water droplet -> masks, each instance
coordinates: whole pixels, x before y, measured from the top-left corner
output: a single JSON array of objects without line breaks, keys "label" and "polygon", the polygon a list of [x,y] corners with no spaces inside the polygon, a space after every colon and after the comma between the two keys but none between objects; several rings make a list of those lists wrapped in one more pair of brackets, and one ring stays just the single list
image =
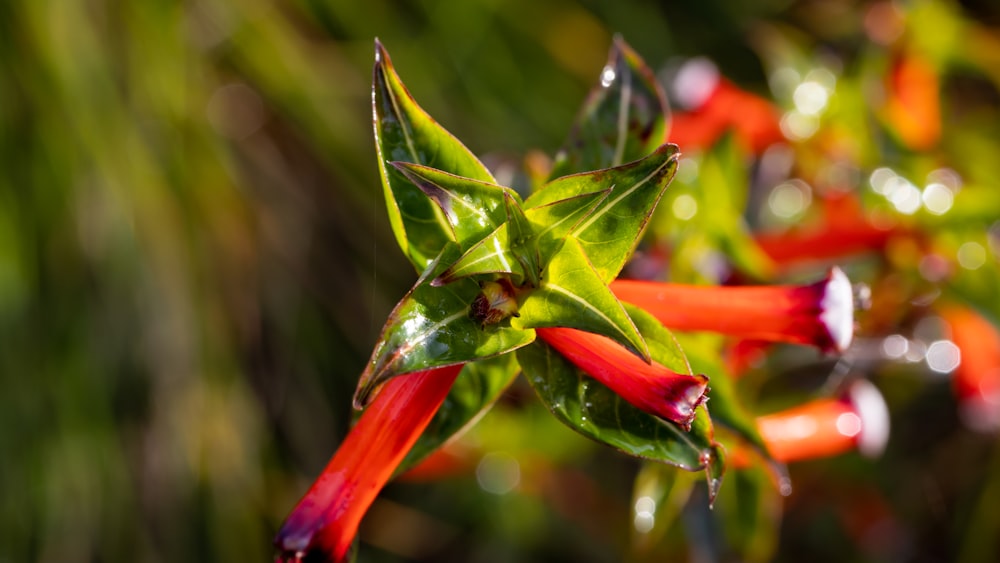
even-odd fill
[{"label": "water droplet", "polygon": [[675,198],[671,208],[673,214],[678,220],[687,221],[694,217],[698,209],[697,201],[690,194],[681,194]]},{"label": "water droplet", "polygon": [[802,213],[811,203],[812,190],[809,185],[800,180],[790,180],[775,187],[768,196],[768,205],[773,214],[784,219],[790,219]]},{"label": "water droplet", "polygon": [[484,455],[476,469],[477,481],[482,489],[488,492],[500,495],[508,493],[520,483],[520,467],[518,461],[509,454],[502,452],[492,452]]},{"label": "water droplet", "polygon": [[930,213],[937,215],[941,215],[947,212],[952,207],[954,199],[954,195],[948,187],[940,183],[932,183],[927,185],[924,189],[921,197],[924,205]]},{"label": "water droplet", "polygon": [[792,483],[790,477],[786,476],[781,476],[778,481],[778,490],[781,495],[786,497],[791,495],[793,491]]},{"label": "water droplet", "polygon": [[602,87],[609,88],[616,78],[616,71],[612,66],[608,65],[609,66],[605,66],[601,73],[600,79]]},{"label": "water droplet", "polygon": [[779,126],[783,134],[787,139],[795,141],[808,139],[814,135],[819,127],[819,119],[814,115],[802,113],[798,111],[794,110],[785,114],[780,121]]},{"label": "water droplet", "polygon": [[936,372],[944,374],[951,372],[959,366],[961,362],[961,351],[954,343],[948,340],[939,340],[932,343],[928,348],[926,355],[926,361],[930,369]]},{"label": "water droplet", "polygon": [[818,82],[812,80],[803,82],[797,86],[793,94],[793,101],[797,110],[803,114],[810,115],[818,115],[825,109],[829,100],[829,93],[825,87]]},{"label": "water droplet", "polygon": [[977,242],[969,241],[960,246],[957,253],[957,258],[960,265],[964,268],[970,270],[975,270],[983,266],[986,261],[986,251],[984,247]]},{"label": "water droplet", "polygon": [[909,343],[908,339],[899,334],[893,334],[884,339],[881,346],[883,356],[889,359],[898,359],[903,357],[906,353],[908,349]]},{"label": "water droplet", "polygon": [[886,167],[880,167],[872,172],[869,178],[869,184],[874,192],[885,195],[887,192],[886,187],[890,179],[894,178],[898,175],[891,169]]}]

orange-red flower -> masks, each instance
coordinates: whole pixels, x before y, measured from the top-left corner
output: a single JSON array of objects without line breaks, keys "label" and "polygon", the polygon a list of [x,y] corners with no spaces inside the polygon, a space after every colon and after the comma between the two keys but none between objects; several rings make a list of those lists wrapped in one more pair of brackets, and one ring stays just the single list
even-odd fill
[{"label": "orange-red flower", "polygon": [[707,390],[708,378],[703,375],[689,375],[677,373],[656,362],[646,363],[622,346],[607,337],[568,328],[538,328],[537,336],[554,348],[569,361],[608,387],[637,408],[689,428],[694,417],[696,408],[704,401]]},{"label": "orange-red flower", "polygon": [[889,433],[889,420],[887,407],[879,391],[870,382],[859,380],[853,383],[842,397],[816,400],[793,408],[757,418],[757,427],[772,456],[778,461],[789,462],[833,456],[857,448],[863,455],[877,456],[884,449]]},{"label": "orange-red flower", "polygon": [[615,280],[610,287],[619,299],[642,307],[671,329],[695,331],[712,331],[748,339],[797,343],[814,345],[825,351],[842,351],[848,347],[853,337],[854,310],[853,287],[840,269],[834,267],[823,280],[808,285],[766,286],[700,286],[629,280]]},{"label": "orange-red flower", "polygon": [[394,377],[389,380],[351,430],[320,476],[290,514],[275,539],[280,561],[301,561],[309,552],[323,552],[328,559],[338,563],[346,557],[363,515],[440,407],[461,369],[461,364]]},{"label": "orange-red flower", "polygon": [[951,340],[960,350],[960,361],[954,372],[953,384],[959,403],[962,419],[969,427],[983,431],[994,431],[1000,428],[1000,333],[994,325],[973,310],[956,306],[943,308],[941,315],[949,323]]},{"label": "orange-red flower", "polygon": [[885,114],[891,126],[905,145],[915,150],[926,150],[933,147],[941,137],[940,85],[936,69],[926,58],[916,53],[901,53],[895,58],[887,82],[887,95]]},{"label": "orange-red flower", "polygon": [[734,131],[737,139],[746,149],[755,154],[760,154],[770,145],[783,139],[778,111],[769,101],[741,89],[720,75],[714,64],[705,59],[698,58],[686,63],[678,73],[674,86],[676,96],[689,111],[675,111],[671,118],[669,141],[678,145],[683,151],[708,148],[730,130]]},{"label": "orange-red flower", "polygon": [[882,251],[893,237],[904,233],[900,228],[880,228],[872,224],[866,217],[857,196],[853,194],[824,196],[819,202],[822,215],[819,224],[779,233],[762,233],[755,236],[759,246],[776,264],[788,266],[805,262],[829,260],[866,253]]}]

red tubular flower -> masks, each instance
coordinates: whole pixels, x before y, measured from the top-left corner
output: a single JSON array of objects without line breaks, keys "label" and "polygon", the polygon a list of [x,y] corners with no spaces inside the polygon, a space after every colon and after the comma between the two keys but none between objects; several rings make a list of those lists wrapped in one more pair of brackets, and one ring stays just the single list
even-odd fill
[{"label": "red tubular flower", "polygon": [[745,148],[755,154],[759,154],[772,144],[783,140],[778,112],[774,106],[765,99],[745,91],[720,76],[716,66],[705,58],[695,58],[680,68],[674,83],[675,97],[690,111],[674,113],[671,118],[670,142],[676,143],[685,151],[710,147],[715,142],[728,130],[735,130],[736,137]]},{"label": "red tubular flower", "polygon": [[300,561],[310,552],[320,551],[334,562],[344,561],[363,515],[440,407],[461,369],[462,364],[401,375],[389,380],[351,430],[320,476],[290,514],[275,539],[280,561]]},{"label": "red tubular flower", "polygon": [[812,284],[799,286],[699,286],[616,279],[610,287],[618,298],[646,309],[668,328],[680,330],[717,332],[749,339],[788,342],[814,345],[825,351],[843,351],[849,346],[853,336],[853,290],[849,281],[839,268],[832,268],[825,279]]},{"label": "red tubular flower", "polygon": [[951,339],[960,352],[960,359],[953,376],[953,386],[959,402],[960,413],[966,425],[978,431],[994,431],[1000,428],[1000,331],[987,320],[971,309],[950,306],[940,313],[950,326]]},{"label": "red tubular flower", "polygon": [[537,336],[554,348],[569,361],[614,391],[631,404],[646,412],[677,423],[688,429],[695,415],[696,408],[704,401],[707,388],[708,378],[703,375],[691,376],[674,372],[655,362],[648,364],[614,341],[603,336],[568,328],[536,328]]},{"label": "red tubular flower", "polygon": [[870,382],[859,380],[853,383],[842,397],[833,399],[820,399],[786,410],[757,418],[757,427],[772,456],[778,461],[789,462],[833,456],[857,448],[862,454],[870,457],[878,455],[883,451],[889,435],[889,421],[888,410],[880,392]]},{"label": "red tubular flower", "polygon": [[933,147],[941,137],[940,85],[937,72],[929,60],[916,53],[904,53],[898,55],[893,62],[890,76],[887,81],[888,98],[885,108],[886,116],[902,142],[914,150],[927,150]]},{"label": "red tubular flower", "polygon": [[822,218],[820,225],[773,234],[763,233],[755,236],[759,247],[777,264],[787,266],[805,262],[829,260],[871,252],[881,252],[892,238],[907,233],[899,228],[878,228],[867,219],[857,195],[851,194],[823,197],[817,204],[821,206]]}]

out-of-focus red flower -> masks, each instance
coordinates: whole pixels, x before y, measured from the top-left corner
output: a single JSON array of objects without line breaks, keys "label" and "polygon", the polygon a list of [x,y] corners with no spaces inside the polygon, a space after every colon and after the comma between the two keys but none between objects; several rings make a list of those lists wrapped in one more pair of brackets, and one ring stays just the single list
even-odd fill
[{"label": "out-of-focus red flower", "polygon": [[703,375],[689,375],[677,373],[656,362],[647,363],[619,344],[604,336],[567,328],[538,328],[537,336],[551,346],[569,361],[595,379],[601,382],[637,408],[689,428],[694,418],[696,408],[704,401],[707,390],[708,378]]},{"label": "out-of-focus red flower", "polygon": [[440,407],[461,369],[461,364],[394,377],[387,382],[351,430],[320,476],[290,514],[274,539],[280,561],[301,561],[308,553],[321,552],[330,560],[338,563],[346,557],[363,515]]},{"label": "out-of-focus red flower", "polygon": [[731,129],[744,148],[755,154],[759,154],[772,144],[783,140],[779,112],[768,100],[743,90],[719,75],[715,65],[705,59],[698,58],[688,62],[679,70],[674,85],[675,95],[688,111],[675,111],[672,116],[669,141],[678,145],[682,151],[708,148]]},{"label": "out-of-focus red flower", "polygon": [[628,280],[616,280],[609,286],[618,298],[641,307],[649,312],[668,328],[695,331],[711,331],[749,339],[786,342],[814,345],[825,351],[842,351],[849,346],[853,336],[854,313],[853,288],[841,270],[833,267],[825,279],[809,285],[793,286],[699,286]]},{"label": "out-of-focus red flower", "polygon": [[777,264],[787,266],[813,261],[823,261],[872,252],[882,252],[892,238],[906,233],[898,228],[886,229],[875,226],[866,217],[855,194],[838,194],[824,197],[820,202],[822,216],[818,224],[774,234],[763,233],[755,236],[759,247]]},{"label": "out-of-focus red flower", "polygon": [[838,398],[820,399],[789,409],[757,418],[757,427],[772,456],[778,461],[789,462],[828,457],[856,449],[866,456],[874,456],[881,453],[888,439],[889,431],[888,409],[880,392],[870,383],[864,380],[853,382],[844,395]]},{"label": "out-of-focus red flower", "polygon": [[968,427],[981,431],[995,431],[1000,429],[1000,333],[994,325],[973,310],[957,306],[952,306],[941,309],[941,315],[949,325],[952,341],[960,351],[960,362],[953,373],[953,387],[958,398],[962,419]]},{"label": "out-of-focus red flower", "polygon": [[926,150],[933,147],[940,139],[941,133],[940,85],[938,75],[933,65],[919,54],[910,52],[897,55],[894,60],[886,84],[887,95],[885,109],[886,118],[893,129],[904,144],[914,150]]}]

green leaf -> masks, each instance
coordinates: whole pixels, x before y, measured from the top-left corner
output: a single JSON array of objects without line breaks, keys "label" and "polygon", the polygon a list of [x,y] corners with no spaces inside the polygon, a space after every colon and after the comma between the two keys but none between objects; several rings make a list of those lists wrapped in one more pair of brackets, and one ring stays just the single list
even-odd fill
[{"label": "green leaf", "polygon": [[[612,391],[571,364],[552,348],[539,340],[518,350],[517,358],[526,376],[547,408],[562,422],[583,435],[637,457],[663,462],[691,471],[705,469],[713,497],[718,490],[724,469],[724,455],[720,445],[714,442],[712,424],[704,407],[699,407],[690,431],[686,432],[677,425],[646,413],[626,402]],[[645,338],[653,359],[678,373],[691,373],[683,353],[670,333],[654,319],[639,309],[630,307],[628,312]]]},{"label": "green leaf", "polygon": [[[538,253],[538,262],[540,270],[561,246],[567,234],[609,194],[610,190],[579,195],[523,211],[530,225],[532,233],[531,242],[524,248],[534,247]],[[435,285],[442,285],[463,277],[480,274],[495,273],[505,273],[511,275],[514,282],[519,285],[526,277],[523,265],[514,248],[509,232],[510,225],[505,223],[473,247],[434,281]]]},{"label": "green leaf", "polygon": [[613,190],[609,188],[603,190],[585,193],[548,203],[539,205],[526,209],[526,215],[532,223],[543,268],[561,247],[567,235],[573,231],[579,223],[585,219],[604,202]]},{"label": "green leaf", "polygon": [[763,466],[758,464],[745,469],[737,469],[730,472],[727,481],[727,493],[720,496],[713,513],[719,524],[726,546],[733,556],[725,559],[752,562],[772,561],[777,547],[783,501],[772,480],[774,476]]},{"label": "green leaf", "polygon": [[470,363],[465,365],[445,401],[397,470],[398,474],[415,465],[454,436],[464,431],[492,406],[500,395],[515,378],[519,370],[513,354],[506,354]]},{"label": "green leaf", "polygon": [[557,156],[551,177],[612,167],[641,158],[666,142],[668,108],[665,95],[654,74],[637,53],[621,37],[616,37],[610,51],[608,60],[574,124],[568,140]]},{"label": "green leaf", "polygon": [[[652,506],[652,514],[640,516],[652,518],[652,526],[633,536],[633,549],[637,554],[648,555],[664,537],[669,529],[680,519],[697,483],[697,475],[678,471],[659,463],[645,462],[641,464],[633,486],[632,506],[646,508]],[[636,525],[648,526],[650,522],[640,522],[637,514]],[[649,557],[642,557],[638,560],[649,560]]]},{"label": "green leaf", "polygon": [[391,162],[392,166],[399,170],[412,184],[416,186],[441,209],[449,224],[452,240],[456,241],[461,249],[465,249],[481,240],[503,223],[507,217],[505,201],[509,198],[515,200],[515,205],[519,205],[519,198],[516,193],[509,189],[495,184],[466,178],[425,166],[403,162]]},{"label": "green leaf", "polygon": [[519,264],[527,281],[531,287],[537,287],[540,282],[541,265],[539,249],[536,243],[531,223],[518,201],[508,195],[505,199],[507,211],[508,239],[509,249]]},{"label": "green leaf", "polygon": [[[534,331],[514,328],[505,323],[481,327],[479,322],[470,317],[470,305],[480,292],[479,284],[470,279],[463,279],[444,287],[431,286],[432,274],[441,261],[434,261],[406,296],[399,302],[387,321],[367,367],[361,377],[355,396],[355,407],[360,408],[366,405],[373,391],[391,377],[415,371],[467,362],[499,355],[530,343],[535,337]],[[445,250],[456,254],[453,244]]]},{"label": "green leaf", "polygon": [[519,308],[520,317],[512,321],[512,326],[520,328],[564,327],[572,328],[607,336],[629,349],[648,362],[650,358],[647,345],[621,304],[591,265],[577,240],[569,236],[561,249],[548,264],[540,287],[529,294]]},{"label": "green leaf", "polygon": [[739,270],[759,280],[772,279],[774,266],[770,259],[757,245],[744,218],[750,173],[746,156],[732,133],[724,136],[703,158],[698,168],[699,204],[699,222],[710,234],[715,243]]},{"label": "green leaf", "polygon": [[397,161],[426,165],[456,175],[484,182],[496,183],[489,171],[462,143],[437,123],[416,103],[399,78],[385,49],[377,40],[373,80],[373,122],[379,168],[391,225],[399,246],[418,271],[422,272],[452,238],[453,234],[446,218],[421,190],[388,162]]},{"label": "green leaf", "polygon": [[594,211],[578,224],[571,232],[580,242],[585,252],[602,279],[608,283],[616,277],[633,252],[650,217],[664,191],[676,172],[678,153],[677,146],[668,144],[661,146],[653,153],[642,159],[619,167],[562,177],[551,182],[526,200],[525,205],[530,209],[583,194],[611,189],[607,198],[600,202]]}]

